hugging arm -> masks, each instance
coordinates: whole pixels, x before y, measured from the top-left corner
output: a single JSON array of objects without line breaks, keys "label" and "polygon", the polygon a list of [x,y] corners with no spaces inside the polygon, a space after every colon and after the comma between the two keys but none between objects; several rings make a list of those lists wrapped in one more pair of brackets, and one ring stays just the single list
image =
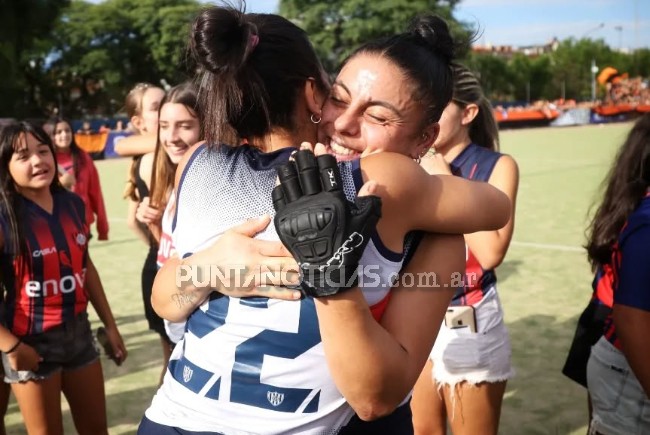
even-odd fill
[{"label": "hugging arm", "polygon": [[114,150],[119,156],[126,157],[136,156],[149,153],[155,151],[157,136],[155,133],[147,133],[143,134],[137,134],[126,137],[120,140],[115,145]]},{"label": "hugging arm", "polygon": [[[430,232],[454,234],[466,234],[478,231],[497,230],[505,226],[510,218],[512,206],[508,196],[495,187],[487,183],[471,181],[451,175],[429,175],[416,163],[408,157],[398,154],[383,152],[364,157],[361,161],[361,168],[364,180],[374,180],[377,184],[377,195],[381,197],[383,202],[382,212],[384,225],[390,223],[391,227],[399,226],[404,233],[417,229]],[[381,234],[383,229],[380,221],[379,229]]]},{"label": "hugging arm", "polygon": [[403,273],[414,276],[416,285],[422,273],[436,272],[435,286],[406,287],[410,280],[399,280],[403,285],[393,288],[388,306],[379,324],[373,318],[363,295],[358,288],[329,297],[314,299],[327,361],[336,385],[362,420],[370,420],[389,414],[405,399],[417,380],[430,352],[454,291],[453,286],[465,269],[465,250],[462,236],[426,234],[413,258]]},{"label": "hugging arm", "polygon": [[[334,156],[320,155],[316,166],[306,150],[295,155],[295,164],[291,162],[278,170],[281,184],[275,189],[273,197],[276,210],[275,225],[279,236],[298,261],[303,273],[302,288],[314,299],[327,362],[337,387],[362,420],[371,420],[390,413],[403,401],[415,384],[433,344],[438,329],[453,293],[453,286],[461,285],[465,262],[464,242],[461,235],[426,235],[406,271],[411,277],[392,291],[388,305],[380,324],[374,318],[351,270],[356,271],[361,256],[379,218],[382,198],[372,195],[375,183],[367,183],[361,188],[354,204],[346,202]],[[425,288],[422,274],[435,270],[437,277],[429,288]]]}]

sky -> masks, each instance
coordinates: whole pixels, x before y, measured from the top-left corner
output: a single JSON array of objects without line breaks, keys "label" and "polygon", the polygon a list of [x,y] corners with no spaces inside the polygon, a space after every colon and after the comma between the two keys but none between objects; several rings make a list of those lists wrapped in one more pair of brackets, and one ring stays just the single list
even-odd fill
[{"label": "sky", "polygon": [[[632,49],[641,47],[650,48],[650,0],[462,0],[454,13],[457,19],[470,22],[481,29],[482,33],[476,44],[482,44],[523,46],[542,44],[556,37],[561,40],[571,37],[578,39],[585,37],[593,39],[603,39],[612,48]],[[247,0],[247,10],[254,12],[276,12],[280,0]]]}]

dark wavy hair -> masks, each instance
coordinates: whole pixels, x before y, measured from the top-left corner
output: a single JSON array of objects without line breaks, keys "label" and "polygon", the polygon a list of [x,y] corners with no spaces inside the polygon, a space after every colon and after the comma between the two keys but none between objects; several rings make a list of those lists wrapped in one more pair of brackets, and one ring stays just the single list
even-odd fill
[{"label": "dark wavy hair", "polygon": [[446,22],[438,16],[429,14],[416,17],[410,23],[406,32],[392,36],[381,38],[364,44],[349,55],[343,62],[341,68],[352,59],[361,54],[368,54],[380,56],[389,59],[402,70],[412,85],[413,93],[413,99],[421,103],[425,109],[424,124],[438,122],[444,109],[452,99],[454,79],[451,64],[457,50],[462,44],[454,42]]},{"label": "dark wavy hair", "polygon": [[9,164],[13,155],[16,151],[20,138],[26,135],[32,135],[41,143],[46,144],[53,155],[55,166],[55,174],[49,190],[53,193],[64,189],[56,175],[56,158],[54,148],[49,135],[39,126],[28,122],[11,121],[0,128],[0,213],[6,224],[4,237],[5,251],[10,253],[15,257],[28,255],[25,242],[24,231],[25,212],[21,196],[9,171]]},{"label": "dark wavy hair", "polygon": [[609,172],[602,185],[605,189],[604,196],[587,230],[588,240],[586,247],[590,264],[594,270],[600,265],[611,264],[612,249],[628,217],[638,206],[645,196],[650,185],[650,114],[644,114],[635,124],[620,149]]},{"label": "dark wavy hair", "polygon": [[290,132],[297,131],[294,114],[297,102],[307,80],[313,79],[320,90],[326,93],[328,88],[321,64],[305,32],[286,18],[272,14],[247,14],[231,6],[214,6],[202,11],[193,23],[190,41],[190,54],[200,69],[197,75],[199,102],[204,112],[204,130],[206,142],[211,145],[218,144],[231,136],[231,127],[239,138],[261,138],[278,128]]}]

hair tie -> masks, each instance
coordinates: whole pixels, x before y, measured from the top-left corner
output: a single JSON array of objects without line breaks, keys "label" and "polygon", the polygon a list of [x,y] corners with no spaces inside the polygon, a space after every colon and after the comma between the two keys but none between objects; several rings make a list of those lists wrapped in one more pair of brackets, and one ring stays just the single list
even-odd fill
[{"label": "hair tie", "polygon": [[256,34],[251,34],[249,40],[249,52],[252,52],[258,44],[259,42],[259,36]]}]

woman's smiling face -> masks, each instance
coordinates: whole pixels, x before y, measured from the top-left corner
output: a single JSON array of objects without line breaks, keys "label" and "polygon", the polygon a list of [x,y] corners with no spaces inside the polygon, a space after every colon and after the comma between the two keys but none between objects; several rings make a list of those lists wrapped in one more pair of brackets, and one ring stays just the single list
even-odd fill
[{"label": "woman's smiling face", "polygon": [[339,74],[332,87],[331,93],[323,106],[321,123],[319,127],[319,141],[325,145],[330,153],[335,155],[338,160],[350,160],[382,151],[395,152],[417,158],[419,154],[418,149],[424,136],[424,111],[420,104],[413,98],[413,92],[406,76],[401,69],[388,59],[377,55],[360,53],[348,61]]}]

